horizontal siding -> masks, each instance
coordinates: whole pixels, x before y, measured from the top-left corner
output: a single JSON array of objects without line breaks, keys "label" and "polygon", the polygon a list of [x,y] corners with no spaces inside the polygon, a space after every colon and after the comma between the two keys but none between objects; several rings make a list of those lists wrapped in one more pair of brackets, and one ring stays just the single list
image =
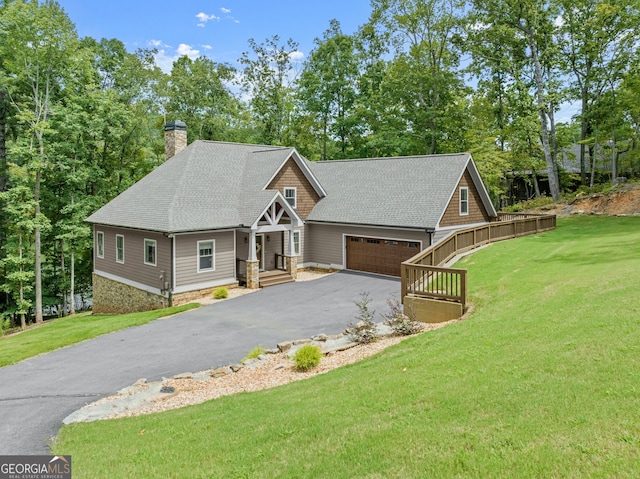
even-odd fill
[{"label": "horizontal siding", "polygon": [[[299,265],[305,262],[305,253],[307,250],[305,243],[307,238],[306,232],[307,228],[306,226],[300,227],[295,228],[295,232],[299,232],[300,236],[300,254],[298,257],[298,265]],[[289,240],[289,232],[287,231],[284,236],[284,254],[288,254]]]},{"label": "horizontal siding", "polygon": [[[171,285],[171,240],[162,234],[156,233],[94,225],[94,270],[101,271],[123,278],[150,286],[154,288],[163,289],[160,277],[164,271],[166,281]],[[144,239],[156,240],[156,267],[144,263]],[[124,235],[124,263],[116,262],[116,234]],[[104,235],[104,258],[97,258],[97,231],[102,231]]]},{"label": "horizontal siding", "polygon": [[[175,235],[174,239],[176,243],[176,287],[185,286],[216,281],[234,277],[235,259],[234,246],[234,231],[216,232],[181,235]],[[214,262],[215,266],[215,271],[198,273],[198,241],[206,241],[215,240]]]},{"label": "horizontal siding", "polygon": [[[455,226],[469,224],[475,224],[489,221],[489,216],[468,170],[466,170],[460,182],[457,186],[450,203],[447,207],[440,223],[440,227]],[[463,216],[459,214],[460,204],[460,187],[468,187],[469,191],[469,214]]]},{"label": "horizontal siding", "polygon": [[305,261],[327,265],[340,265],[346,267],[343,263],[344,253],[343,235],[356,236],[401,240],[422,241],[422,250],[429,246],[430,237],[428,233],[419,231],[401,230],[365,227],[310,224],[308,226],[308,245],[309,249],[308,253],[305,257]]}]

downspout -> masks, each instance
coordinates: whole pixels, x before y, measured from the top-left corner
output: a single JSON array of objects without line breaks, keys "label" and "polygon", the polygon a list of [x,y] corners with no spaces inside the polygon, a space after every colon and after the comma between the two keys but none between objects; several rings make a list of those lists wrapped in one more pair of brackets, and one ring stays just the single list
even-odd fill
[{"label": "downspout", "polygon": [[426,228],[425,231],[429,236],[429,246],[432,246],[433,244],[433,239],[435,232],[435,228]]},{"label": "downspout", "polygon": [[169,307],[173,307],[173,291],[175,287],[175,239],[174,235],[169,235],[171,242],[170,264],[171,271],[170,269],[171,277],[171,287],[168,292],[168,299]]}]

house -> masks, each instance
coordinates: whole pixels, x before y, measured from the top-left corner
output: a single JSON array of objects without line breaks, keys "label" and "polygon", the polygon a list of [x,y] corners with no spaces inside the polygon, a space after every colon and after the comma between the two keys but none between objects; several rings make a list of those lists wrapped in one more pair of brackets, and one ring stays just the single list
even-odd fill
[{"label": "house", "polygon": [[171,122],[165,128],[167,161],[88,218],[94,229],[94,313],[144,310],[182,303],[209,293],[218,286],[245,283],[250,289],[266,285],[276,270],[290,280],[295,279],[297,269],[310,267],[354,270],[399,276],[401,263],[458,228],[489,222],[496,214],[470,153],[316,162],[308,161],[293,148],[208,141],[197,141],[186,147],[186,126],[181,122]]}]

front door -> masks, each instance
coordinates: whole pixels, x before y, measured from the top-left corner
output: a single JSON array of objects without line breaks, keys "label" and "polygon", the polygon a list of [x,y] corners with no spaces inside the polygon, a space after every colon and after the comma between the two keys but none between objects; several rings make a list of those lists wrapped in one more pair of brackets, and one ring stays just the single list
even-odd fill
[{"label": "front door", "polygon": [[264,271],[264,234],[256,234],[256,257],[259,262],[259,271]]}]

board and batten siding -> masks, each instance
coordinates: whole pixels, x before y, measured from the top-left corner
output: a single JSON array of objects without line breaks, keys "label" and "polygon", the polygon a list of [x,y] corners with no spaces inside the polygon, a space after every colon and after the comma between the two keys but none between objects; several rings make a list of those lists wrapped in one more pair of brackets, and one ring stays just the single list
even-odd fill
[{"label": "board and batten siding", "polygon": [[318,194],[303,173],[294,160],[291,157],[283,166],[271,182],[266,189],[278,189],[284,197],[284,189],[288,187],[296,187],[296,212],[304,221],[320,198]]},{"label": "board and batten siding", "polygon": [[[445,211],[439,225],[440,227],[444,227],[471,224],[476,224],[491,221],[470,174],[467,168],[464,173],[458,185],[457,185],[451,200]],[[460,215],[460,187],[468,187],[468,215]]]},{"label": "board and batten siding", "polygon": [[341,225],[325,225],[314,223],[307,225],[308,247],[308,253],[305,257],[305,262],[326,266],[345,268],[345,245],[343,240],[344,236],[357,236],[395,240],[421,241],[421,251],[430,245],[430,235],[424,231],[407,230]]},{"label": "board and batten siding", "polygon": [[[162,289],[162,281],[160,277],[164,271],[165,280],[171,284],[171,240],[162,234],[128,229],[117,228],[98,225],[94,225],[94,271],[107,273],[131,281],[143,284],[153,288]],[[144,243],[145,239],[156,240],[156,266],[144,263]],[[122,235],[124,239],[124,263],[117,263],[116,258],[116,235]],[[98,258],[97,233],[104,232],[104,258]]]},{"label": "board and batten siding", "polygon": [[[182,287],[192,285],[197,285],[235,278],[235,248],[233,231],[223,231],[192,234],[175,234],[174,239],[175,243],[176,287]],[[198,242],[214,240],[214,271],[198,272]]]}]

